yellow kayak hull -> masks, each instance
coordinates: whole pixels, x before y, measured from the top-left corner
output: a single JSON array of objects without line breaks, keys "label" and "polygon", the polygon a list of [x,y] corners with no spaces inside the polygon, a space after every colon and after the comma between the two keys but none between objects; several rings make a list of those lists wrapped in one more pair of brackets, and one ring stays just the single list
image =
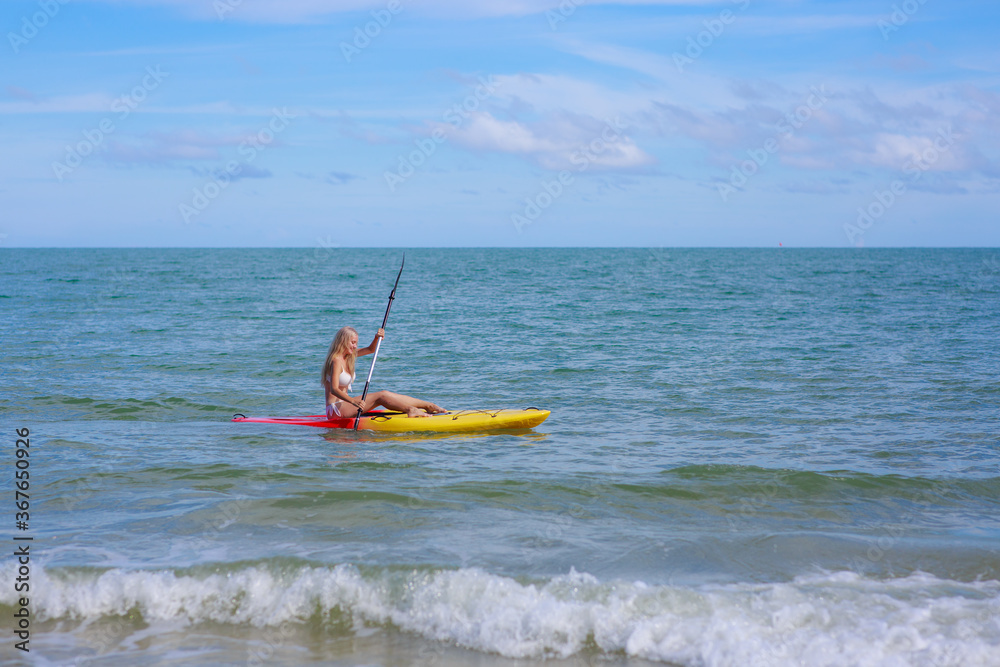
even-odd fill
[{"label": "yellow kayak hull", "polygon": [[531,409],[527,410],[505,409],[489,411],[465,411],[412,418],[400,414],[362,418],[359,428],[384,432],[471,432],[504,429],[517,429],[532,428],[539,425],[547,419],[551,411]]}]

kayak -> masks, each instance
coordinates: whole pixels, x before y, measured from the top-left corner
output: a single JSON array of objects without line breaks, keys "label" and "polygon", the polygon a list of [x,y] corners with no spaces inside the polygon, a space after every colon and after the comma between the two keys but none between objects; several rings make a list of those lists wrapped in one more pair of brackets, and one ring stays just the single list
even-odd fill
[{"label": "kayak", "polygon": [[[412,418],[401,412],[375,411],[365,413],[360,420],[359,429],[387,432],[470,432],[503,429],[523,429],[538,426],[550,415],[550,411],[531,407],[524,409],[465,410]],[[339,417],[330,419],[325,415],[297,417],[264,417],[254,418],[236,414],[232,422],[245,422],[309,426],[336,429],[354,429],[354,417]]]}]

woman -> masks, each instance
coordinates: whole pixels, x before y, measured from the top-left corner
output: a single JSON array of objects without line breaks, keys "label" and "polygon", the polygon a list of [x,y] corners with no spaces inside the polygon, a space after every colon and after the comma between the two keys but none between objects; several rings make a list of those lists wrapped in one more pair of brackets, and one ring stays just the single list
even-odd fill
[{"label": "woman", "polygon": [[384,337],[384,329],[379,329],[371,344],[365,348],[358,350],[358,335],[355,329],[347,326],[339,330],[330,346],[323,368],[321,378],[325,389],[326,413],[328,418],[356,416],[359,408],[365,411],[381,406],[393,411],[404,412],[410,417],[426,417],[430,413],[442,413],[447,412],[435,404],[411,397],[386,391],[381,391],[368,395],[362,403],[361,397],[353,398],[349,395],[352,382],[356,379],[355,366],[356,358],[374,352],[379,339]]}]

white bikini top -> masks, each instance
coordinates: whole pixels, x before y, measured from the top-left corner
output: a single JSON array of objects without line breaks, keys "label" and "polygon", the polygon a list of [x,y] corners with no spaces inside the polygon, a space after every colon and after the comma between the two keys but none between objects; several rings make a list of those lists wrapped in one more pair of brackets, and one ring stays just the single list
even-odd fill
[{"label": "white bikini top", "polygon": [[[348,392],[352,390],[352,384],[356,377],[356,372],[354,375],[350,375],[346,372],[342,372],[338,378],[338,388],[345,388]],[[332,384],[330,375],[327,375],[327,380],[328,384]]]},{"label": "white bikini top", "polygon": [[347,391],[351,391],[353,382],[356,378],[356,372],[354,375],[350,375],[345,371],[340,374],[338,378],[338,384],[340,388],[346,387]]}]

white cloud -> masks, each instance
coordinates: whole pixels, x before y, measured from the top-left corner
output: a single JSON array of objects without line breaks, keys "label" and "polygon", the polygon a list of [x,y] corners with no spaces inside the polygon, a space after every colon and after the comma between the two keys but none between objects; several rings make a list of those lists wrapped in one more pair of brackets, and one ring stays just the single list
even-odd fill
[{"label": "white cloud", "polygon": [[[195,161],[218,161],[223,159],[232,148],[246,144],[252,145],[254,131],[245,133],[231,132],[215,134],[190,130],[178,130],[167,132],[150,132],[141,136],[127,135],[115,136],[109,140],[103,156],[109,162],[121,164],[140,164],[150,166],[178,166]],[[282,144],[277,139],[268,145],[274,147]],[[250,173],[243,176],[251,177]]]},{"label": "white cloud", "polygon": [[[0,102],[0,114],[31,114],[102,113],[117,119],[125,107],[114,104],[121,97],[113,97],[105,93],[86,93],[72,96],[56,96],[49,98],[35,97],[32,101],[23,96],[12,102]],[[191,115],[207,114],[233,116],[268,117],[273,114],[273,108],[263,107],[242,107],[226,101],[220,101],[180,106],[155,106],[144,103],[129,109],[129,113]]]},{"label": "white cloud", "polygon": [[517,122],[497,120],[488,111],[472,114],[471,119],[458,128],[445,124],[438,124],[451,139],[464,146],[474,150],[503,152],[521,154],[548,152],[558,149],[558,145],[551,141],[538,136],[528,128]]},{"label": "white cloud", "polygon": [[[682,99],[704,106],[723,108],[737,101],[731,81],[723,77],[701,72],[695,68],[687,67],[681,71],[671,56],[615,45],[576,42],[571,40],[560,40],[557,44],[563,50],[591,61],[638,72],[655,80],[652,88],[648,86],[634,93],[624,93],[602,89],[590,92],[588,98],[599,104],[610,94],[612,103],[621,106],[623,102],[629,102],[633,110],[648,108],[652,100]],[[594,84],[578,82],[571,86],[559,81],[559,77],[548,77],[543,83],[557,95],[574,93],[578,94]]]},{"label": "white cloud", "polygon": [[852,29],[869,29],[878,33],[877,25],[880,18],[886,18],[880,15],[807,15],[809,16],[755,17],[748,16],[739,20],[739,29],[748,33],[761,36],[770,36],[794,34],[814,34],[822,31]]},{"label": "white cloud", "polygon": [[37,98],[33,100],[22,99],[15,102],[0,102],[0,114],[27,114],[50,113],[109,113],[114,101],[113,97],[100,93],[89,93],[80,95],[60,96],[49,98]]},{"label": "white cloud", "polygon": [[432,129],[440,129],[455,143],[471,150],[515,154],[531,160],[543,168],[554,170],[571,169],[585,158],[589,165],[610,170],[633,169],[653,164],[656,160],[641,149],[625,134],[620,126],[601,123],[592,118],[566,116],[551,118],[532,124],[497,119],[489,112],[477,112],[459,127],[443,123],[432,125]]},{"label": "white cloud", "polygon": [[[347,12],[385,10],[390,0],[89,0],[93,2],[112,2],[119,4],[126,2],[137,5],[174,7],[186,16],[201,20],[231,20],[253,22],[286,24],[314,22],[324,17]],[[399,0],[404,10],[437,17],[464,19],[530,15],[557,9],[566,0]],[[586,5],[673,6],[700,6],[718,4],[717,0],[586,0]],[[220,12],[217,7],[221,4],[225,8]]]},{"label": "white cloud", "polygon": [[631,48],[612,45],[592,43],[583,43],[571,40],[562,40],[559,45],[564,50],[592,61],[632,70],[649,76],[658,80],[672,79],[678,68],[671,57]]},{"label": "white cloud", "polygon": [[563,75],[523,74],[495,76],[498,83],[496,97],[509,101],[512,106],[527,106],[533,113],[544,114],[566,112],[577,113],[607,120],[617,115],[636,113],[648,108],[652,91],[639,89],[627,90],[615,89],[597,83]]},{"label": "white cloud", "polygon": [[110,140],[105,156],[109,161],[117,163],[140,164],[166,164],[181,160],[185,161],[194,160],[216,160],[220,158],[220,154],[217,149],[187,144],[144,143],[140,144],[115,140]]},{"label": "white cloud", "polygon": [[[606,84],[567,75],[522,73],[496,76],[496,94],[457,129],[443,122],[424,127],[441,127],[457,146],[470,150],[514,154],[547,169],[566,169],[574,153],[602,131],[603,123],[618,116],[629,124],[627,135],[612,144],[593,164],[610,169],[632,169],[656,163],[651,146],[655,140],[661,151],[696,144],[705,151],[704,165],[727,167],[774,138],[781,147],[774,161],[795,170],[833,172],[863,168],[899,172],[912,157],[929,150],[941,129],[954,125],[957,142],[929,168],[941,174],[975,170],[986,175],[1000,172],[992,163],[998,148],[995,140],[1000,96],[970,85],[913,87],[896,82],[878,83],[876,94],[869,79],[839,77],[824,81],[740,80],[706,74],[666,77],[650,84]],[[650,74],[664,67],[663,58],[631,49],[580,46],[577,52],[596,60],[622,64]],[[808,111],[806,120],[792,127],[786,119],[809,102],[816,103],[815,91],[821,91],[829,99]]]},{"label": "white cloud", "polygon": [[851,151],[850,156],[856,163],[867,166],[885,167],[891,169],[901,169],[908,163],[918,160],[929,170],[940,171],[963,171],[971,167],[962,157],[962,152],[953,149],[956,138],[943,131],[938,135],[906,135],[882,133],[876,135],[874,146],[868,151]]}]

